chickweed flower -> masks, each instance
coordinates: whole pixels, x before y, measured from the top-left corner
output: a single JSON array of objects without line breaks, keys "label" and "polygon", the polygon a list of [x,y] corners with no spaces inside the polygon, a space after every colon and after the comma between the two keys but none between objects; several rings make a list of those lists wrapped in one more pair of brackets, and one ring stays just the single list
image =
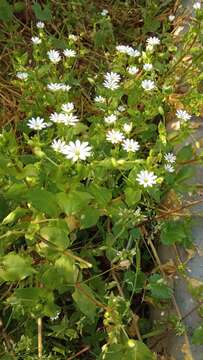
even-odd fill
[{"label": "chickweed flower", "polygon": [[37,45],[41,43],[42,40],[38,37],[36,36],[31,38],[33,44]]},{"label": "chickweed flower", "polygon": [[186,122],[191,119],[191,115],[184,110],[177,110],[176,113],[177,118],[183,121],[184,122]]},{"label": "chickweed flower", "polygon": [[154,82],[155,81],[149,80],[143,80],[141,83],[142,88],[146,91],[150,91],[154,89],[155,87],[156,89],[156,86]]},{"label": "chickweed flower", "polygon": [[137,180],[139,184],[143,186],[144,188],[148,187],[152,187],[155,183],[156,184],[157,177],[153,172],[145,170],[142,170],[137,176],[136,180]]},{"label": "chickweed flower", "polygon": [[138,73],[139,72],[139,68],[135,66],[129,66],[131,67],[127,67],[129,68],[127,69],[129,74],[132,75],[134,75]]},{"label": "chickweed flower", "polygon": [[38,27],[36,28],[43,29],[45,25],[44,22],[39,21],[39,23],[38,21],[36,25]]},{"label": "chickweed flower", "polygon": [[103,83],[104,87],[105,87],[111,90],[115,90],[118,89],[120,80],[121,80],[121,78],[119,74],[114,72],[110,72],[109,74],[109,72],[104,75],[104,79],[105,79]]},{"label": "chickweed flower", "polygon": [[36,118],[32,117],[29,121],[28,119],[28,124],[27,122],[28,127],[34,130],[41,130],[48,127],[49,126],[46,122],[45,123],[43,118],[37,117]]},{"label": "chickweed flower", "polygon": [[105,103],[106,101],[107,100],[103,97],[99,95],[100,96],[96,96],[94,99],[95,102],[98,103]]},{"label": "chickweed flower", "polygon": [[65,113],[69,113],[73,111],[74,109],[74,104],[72,102],[68,102],[68,103],[62,105],[62,109]]},{"label": "chickweed flower", "polygon": [[117,110],[120,112],[124,112],[126,110],[126,106],[122,105],[119,105]]},{"label": "chickweed flower", "polygon": [[105,117],[104,119],[105,123],[110,124],[112,124],[116,122],[117,120],[117,116],[115,114],[111,114],[111,115]]},{"label": "chickweed flower", "polygon": [[119,131],[113,129],[113,130],[108,131],[107,135],[106,136],[107,141],[111,142],[112,144],[116,144],[121,143],[124,139],[124,134]]},{"label": "chickweed flower", "polygon": [[68,38],[70,39],[68,40],[77,41],[78,37],[77,36],[73,34],[69,34]]},{"label": "chickweed flower", "polygon": [[72,49],[65,49],[63,52],[64,56],[68,58],[71,58],[76,56],[76,51]]},{"label": "chickweed flower", "polygon": [[61,57],[59,51],[55,50],[51,50],[47,52],[47,54],[49,58],[49,59],[52,63],[57,64],[61,59]]},{"label": "chickweed flower", "polygon": [[64,119],[65,115],[66,114],[60,113],[55,112],[51,114],[49,118],[51,119],[49,120],[55,123],[64,123]]},{"label": "chickweed flower", "polygon": [[127,54],[132,57],[139,57],[140,55],[140,51],[136,49],[134,49],[131,47],[129,47]]},{"label": "chickweed flower", "polygon": [[193,4],[193,8],[196,10],[201,9],[201,2],[196,2]]},{"label": "chickweed flower", "polygon": [[17,75],[17,79],[18,78],[21,80],[27,80],[28,76],[28,73],[26,72],[17,72],[16,77]]},{"label": "chickweed flower", "polygon": [[109,12],[108,11],[107,9],[103,9],[101,13],[102,16],[107,16]]},{"label": "chickweed flower", "polygon": [[54,151],[62,153],[64,152],[66,145],[67,144],[63,141],[59,139],[57,140],[58,139],[54,139],[51,145],[51,146],[54,150]]},{"label": "chickweed flower", "polygon": [[123,129],[126,134],[129,134],[131,132],[132,128],[132,123],[128,123],[130,124],[126,123],[123,125]]},{"label": "chickweed flower", "polygon": [[48,90],[53,91],[53,92],[61,90],[62,91],[68,91],[72,88],[70,86],[63,83],[51,83],[47,85]]},{"label": "chickweed flower", "polygon": [[79,120],[77,116],[71,113],[66,113],[68,114],[64,114],[63,121],[64,124],[67,125],[75,126]]},{"label": "chickweed flower", "polygon": [[143,65],[143,69],[146,71],[151,71],[153,69],[153,65],[151,63],[147,63]]},{"label": "chickweed flower", "polygon": [[66,157],[74,162],[78,161],[79,160],[86,160],[87,157],[91,156],[91,150],[92,150],[91,146],[89,146],[88,142],[80,142],[80,140],[76,140],[75,143],[72,141],[70,141],[68,145],[67,144],[63,152],[63,153]]},{"label": "chickweed flower", "polygon": [[168,16],[169,21],[172,22],[173,22],[174,18],[175,20],[175,15],[172,15],[172,14]]},{"label": "chickweed flower", "polygon": [[135,152],[139,150],[140,146],[138,142],[132,139],[125,139],[122,144],[123,149],[128,152]]},{"label": "chickweed flower", "polygon": [[176,156],[172,153],[168,153],[164,155],[165,162],[166,161],[169,163],[175,163],[176,159]]},{"label": "chickweed flower", "polygon": [[160,39],[159,38],[154,36],[155,37],[150,37],[146,40],[147,44],[153,46],[161,44],[160,43]]},{"label": "chickweed flower", "polygon": [[174,167],[170,164],[165,164],[164,167],[167,172],[172,173],[175,171]]},{"label": "chickweed flower", "polygon": [[138,57],[140,56],[140,52],[136,49],[133,49],[133,48],[127,45],[120,45],[116,46],[117,53],[118,52],[129,55],[129,56],[134,57]]}]

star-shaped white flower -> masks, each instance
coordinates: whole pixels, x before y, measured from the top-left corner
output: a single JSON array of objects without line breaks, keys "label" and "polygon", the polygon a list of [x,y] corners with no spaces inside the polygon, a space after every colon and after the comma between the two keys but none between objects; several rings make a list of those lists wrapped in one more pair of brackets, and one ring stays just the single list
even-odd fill
[{"label": "star-shaped white flower", "polygon": [[146,91],[150,91],[156,88],[155,82],[152,80],[143,80],[141,83],[142,88]]},{"label": "star-shaped white flower", "polygon": [[16,77],[17,75],[17,79],[18,78],[21,80],[27,80],[28,76],[28,73],[26,72],[17,72]]},{"label": "star-shaped white flower", "polygon": [[99,95],[100,96],[96,96],[94,99],[95,102],[98,103],[105,103],[106,101],[107,100],[103,97]]},{"label": "star-shaped white flower", "polygon": [[44,22],[39,21],[39,23],[38,21],[36,25],[38,27],[36,28],[43,29],[45,25]]},{"label": "star-shaped white flower", "polygon": [[143,69],[146,71],[151,71],[153,69],[153,65],[151,63],[147,63],[143,65]]},{"label": "star-shaped white flower", "polygon": [[49,58],[49,59],[52,63],[56,64],[61,60],[61,56],[59,52],[60,51],[55,50],[51,50],[47,52],[47,54]]},{"label": "star-shaped white flower", "polygon": [[88,142],[80,142],[80,140],[76,140],[75,143],[72,141],[70,141],[68,145],[67,144],[63,152],[63,153],[66,157],[74,162],[78,161],[79,160],[86,160],[90,155],[91,157],[91,150],[92,150],[91,146],[89,146]]},{"label": "star-shaped white flower", "polygon": [[144,188],[148,187],[152,187],[155,183],[156,185],[157,177],[153,172],[145,170],[142,170],[137,176],[136,180],[137,180],[139,184],[143,186]]},{"label": "star-shaped white flower", "polygon": [[115,114],[111,114],[111,115],[105,117],[104,119],[105,123],[110,124],[112,124],[116,122],[117,120],[117,116]]},{"label": "star-shaped white flower", "polygon": [[139,150],[140,146],[138,142],[132,139],[125,139],[122,144],[123,149],[128,152],[135,152]]},{"label": "star-shaped white flower", "polygon": [[170,163],[175,163],[176,159],[176,156],[172,153],[168,153],[164,155],[165,162],[166,161]]},{"label": "star-shaped white flower", "polygon": [[61,113],[60,113],[55,112],[51,114],[49,118],[51,119],[49,120],[55,123],[64,123],[65,118],[65,114]]},{"label": "star-shaped white flower", "polygon": [[43,118],[37,117],[36,118],[32,117],[29,121],[28,119],[28,124],[27,122],[28,127],[34,130],[41,130],[48,127],[50,125],[46,123]]},{"label": "star-shaped white flower", "polygon": [[31,38],[33,44],[37,45],[41,43],[42,40],[38,37],[36,36]]},{"label": "star-shaped white flower", "polygon": [[194,3],[193,6],[194,9],[197,10],[201,9],[201,2],[198,1]]},{"label": "star-shaped white flower", "polygon": [[103,16],[107,16],[109,12],[108,11],[107,9],[103,9],[100,14]]},{"label": "star-shaped white flower", "polygon": [[123,129],[126,134],[129,134],[131,132],[132,128],[132,123],[128,123],[130,124],[126,123],[123,125]]},{"label": "star-shaped white flower", "polygon": [[63,123],[66,125],[74,126],[79,122],[79,118],[75,115],[72,113],[66,113],[65,115],[64,113]]},{"label": "star-shaped white flower", "polygon": [[51,146],[54,150],[54,151],[58,152],[63,153],[67,145],[66,144],[63,140],[60,139],[56,140],[58,139],[54,139],[51,145]]},{"label": "star-shaped white flower", "polygon": [[167,172],[172,173],[175,171],[174,167],[170,164],[165,164],[164,167]]},{"label": "star-shaped white flower", "polygon": [[107,141],[111,142],[112,144],[116,144],[121,143],[124,139],[124,134],[119,131],[113,129],[109,131],[108,132],[106,136]]},{"label": "star-shaped white flower", "polygon": [[119,74],[114,72],[110,72],[109,74],[109,72],[104,75],[104,79],[105,79],[103,83],[104,87],[109,88],[107,89],[115,90],[119,88],[119,83],[121,79],[121,78]]},{"label": "star-shaped white flower", "polygon": [[62,105],[62,109],[65,113],[69,113],[73,111],[74,109],[74,104],[71,102],[67,102],[69,103],[66,103]]},{"label": "star-shaped white flower", "polygon": [[63,52],[64,56],[68,58],[71,58],[76,56],[76,51],[72,49],[65,49]]},{"label": "star-shaped white flower", "polygon": [[72,87],[63,83],[51,83],[47,85],[48,90],[55,92],[56,91],[66,91],[68,92],[71,88]]},{"label": "star-shaped white flower", "polygon": [[176,113],[177,118],[185,122],[191,119],[191,115],[184,110],[177,110]]},{"label": "star-shaped white flower", "polygon": [[132,75],[134,75],[138,73],[139,72],[139,68],[135,66],[129,66],[131,67],[127,67],[129,68],[127,69],[129,74]]},{"label": "star-shaped white flower", "polygon": [[172,22],[173,22],[174,18],[175,20],[175,15],[172,14],[168,16],[169,21]]},{"label": "star-shaped white flower", "polygon": [[160,39],[154,36],[155,37],[150,37],[146,40],[147,44],[153,46],[161,44],[160,43]]}]

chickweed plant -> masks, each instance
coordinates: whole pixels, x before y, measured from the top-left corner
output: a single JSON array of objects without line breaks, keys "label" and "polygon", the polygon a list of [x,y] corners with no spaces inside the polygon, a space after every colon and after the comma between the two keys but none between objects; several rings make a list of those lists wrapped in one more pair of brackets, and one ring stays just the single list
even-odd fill
[{"label": "chickweed plant", "polygon": [[[115,18],[110,6],[97,10],[92,21],[92,37],[87,41],[83,33],[77,33],[77,22],[72,26],[74,31],[63,36],[59,30],[53,37],[53,29],[48,21],[43,22],[40,15],[32,24],[27,52],[14,51],[10,81],[20,94],[17,107],[21,115],[16,125],[5,124],[0,135],[0,207],[1,225],[0,242],[1,316],[2,342],[0,346],[1,359],[69,359],[73,358],[107,360],[121,359],[154,360],[159,355],[148,339],[166,336],[168,331],[180,329],[179,334],[187,336],[179,311],[172,319],[167,313],[168,307],[177,308],[169,279],[177,276],[187,278],[186,264],[170,260],[162,265],[158,250],[160,242],[166,246],[192,248],[190,207],[199,202],[191,198],[200,188],[189,182],[202,158],[200,144],[192,140],[197,124],[194,118],[202,114],[202,68],[203,12],[200,2],[194,2],[193,15],[181,13],[181,8],[167,8],[152,21],[151,26],[147,21],[147,10],[151,14],[158,8],[157,1],[152,2],[151,8],[142,1],[137,7],[145,24],[138,37],[131,30],[129,40],[122,42],[114,31]],[[150,316],[151,307],[159,309],[163,315],[160,321],[154,323]],[[191,19],[185,31],[180,31],[185,17]],[[189,284],[194,296],[200,297],[201,291]],[[201,324],[195,334],[194,341],[200,342]],[[127,13],[129,4],[125,4],[123,13]],[[109,33],[113,39],[109,43]]]}]

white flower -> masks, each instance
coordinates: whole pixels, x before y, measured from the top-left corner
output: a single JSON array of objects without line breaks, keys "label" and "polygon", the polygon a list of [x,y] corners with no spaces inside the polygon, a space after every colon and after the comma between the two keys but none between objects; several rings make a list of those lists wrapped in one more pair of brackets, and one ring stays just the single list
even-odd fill
[{"label": "white flower", "polygon": [[160,43],[160,39],[154,36],[155,37],[150,37],[146,40],[147,44],[153,46],[161,44]]},{"label": "white flower", "polygon": [[147,63],[143,65],[143,69],[146,71],[151,71],[153,69],[153,65],[149,63]]},{"label": "white flower", "polygon": [[165,164],[164,167],[167,172],[173,173],[175,171],[174,167],[170,164]]},{"label": "white flower", "polygon": [[118,108],[119,113],[120,112],[124,112],[126,110],[126,106],[122,105],[119,105]]},{"label": "white flower", "polygon": [[36,28],[43,29],[45,25],[44,22],[39,21],[39,23],[38,21],[36,25],[38,27]]},{"label": "white flower", "polygon": [[184,110],[177,110],[176,113],[177,118],[184,121],[185,122],[191,119],[191,115],[189,114]]},{"label": "white flower", "polygon": [[23,80],[27,80],[28,77],[28,73],[26,72],[17,72],[16,76],[20,79]]},{"label": "white flower", "polygon": [[58,139],[54,139],[51,145],[51,146],[54,150],[54,151],[58,152],[63,153],[64,149],[65,151],[66,144],[65,142],[59,139],[57,140]]},{"label": "white flower", "polygon": [[69,143],[65,148],[63,152],[63,153],[66,157],[74,162],[75,162],[78,160],[84,160],[91,155],[91,149],[93,149],[89,146],[88,142],[80,142],[80,140],[76,140],[75,143],[71,141]]},{"label": "white flower", "polygon": [[68,114],[62,114],[64,115],[63,120],[62,122],[66,125],[68,125],[75,126],[78,121],[79,123],[79,120],[77,116],[71,113],[66,113]]},{"label": "white flower", "polygon": [[38,37],[36,36],[34,37],[31,38],[31,39],[33,43],[33,44],[37,45],[41,43],[42,40]]},{"label": "white flower", "polygon": [[72,49],[65,49],[63,52],[64,56],[69,58],[77,56],[76,55],[76,51]]},{"label": "white flower", "polygon": [[73,111],[74,109],[74,104],[72,102],[68,102],[68,103],[62,105],[62,109],[65,113],[69,113]]},{"label": "white flower", "polygon": [[127,67],[129,68],[127,69],[129,74],[132,75],[134,75],[138,73],[139,72],[139,68],[138,68],[135,66],[129,66],[131,67]]},{"label": "white flower", "polygon": [[168,16],[169,21],[172,22],[173,22],[174,18],[175,20],[175,15],[172,15],[172,14]]},{"label": "white flower", "polygon": [[107,16],[108,14],[108,10],[107,9],[103,9],[101,13],[102,16]]},{"label": "white flower", "polygon": [[69,40],[76,41],[77,41],[78,37],[76,35],[72,34],[71,34],[68,36]]},{"label": "white flower", "polygon": [[118,117],[114,114],[112,114],[110,115],[105,117],[104,120],[107,124],[112,124],[116,122],[117,118]]},{"label": "white flower", "polygon": [[109,88],[107,89],[115,90],[119,87],[119,83],[121,79],[120,75],[114,72],[110,72],[109,74],[109,72],[104,75],[104,79],[105,79],[103,83],[104,87]]},{"label": "white flower", "polygon": [[117,48],[116,49],[118,52],[126,54],[132,57],[136,57],[140,56],[140,52],[138,50],[134,49],[131,47],[127,45],[119,45],[115,47]]},{"label": "white flower", "polygon": [[176,159],[176,156],[172,153],[168,153],[164,155],[164,159],[168,162],[171,163],[175,163]]},{"label": "white flower", "polygon": [[49,120],[55,123],[62,123],[64,122],[65,114],[61,113],[60,113],[55,112],[51,114],[49,118],[51,119]]},{"label": "white flower", "polygon": [[132,57],[139,57],[140,55],[140,51],[136,50],[138,49],[134,49],[131,47],[130,46],[127,52],[128,55]]},{"label": "white flower", "polygon": [[116,144],[120,143],[124,140],[124,136],[123,133],[122,133],[119,131],[113,129],[113,130],[108,131],[107,135],[106,136],[107,141],[112,142],[110,143]]},{"label": "white flower", "polygon": [[132,123],[128,123],[130,124],[126,123],[123,125],[123,129],[125,133],[129,134],[131,132],[132,128]]},{"label": "white flower", "polygon": [[51,83],[47,85],[47,88],[51,91],[55,91],[53,92],[61,90],[62,91],[68,91],[72,88],[68,85],[66,85],[62,83]]},{"label": "white flower", "polygon": [[49,126],[45,121],[44,123],[44,119],[39,117],[35,117],[37,118],[30,118],[32,119],[28,120],[28,123],[27,124],[29,128],[36,130],[41,130],[48,127]]},{"label": "white flower", "polygon": [[138,142],[132,139],[125,139],[122,144],[123,149],[127,151],[128,152],[135,152],[139,150],[140,146]]},{"label": "white flower", "polygon": [[193,8],[196,10],[201,9],[201,2],[196,2],[193,4]]},{"label": "white flower", "polygon": [[96,96],[94,99],[95,102],[98,103],[105,103],[106,101],[107,100],[103,97],[99,95],[100,96]]},{"label": "white flower", "polygon": [[157,176],[152,172],[146,170],[142,170],[137,176],[136,180],[137,180],[139,184],[144,186],[145,188],[148,187],[152,187],[155,183],[156,185]]},{"label": "white flower", "polygon": [[143,80],[141,84],[142,88],[147,91],[149,91],[153,90],[156,86],[154,82],[155,81],[149,80]]},{"label": "white flower", "polygon": [[59,51],[55,50],[51,50],[47,52],[47,54],[49,58],[50,61],[55,64],[59,62],[61,59],[61,57]]}]

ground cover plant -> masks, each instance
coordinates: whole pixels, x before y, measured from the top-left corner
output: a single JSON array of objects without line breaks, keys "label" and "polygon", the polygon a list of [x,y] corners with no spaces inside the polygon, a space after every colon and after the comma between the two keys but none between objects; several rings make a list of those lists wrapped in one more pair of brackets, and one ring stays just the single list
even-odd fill
[{"label": "ground cover plant", "polygon": [[[158,249],[160,243],[167,246],[193,248],[190,208],[199,201],[185,199],[199,191],[198,184],[190,184],[189,179],[193,177],[196,166],[202,162],[199,142],[190,142],[195,129],[193,117],[202,115],[202,20],[203,14],[200,1],[193,4],[193,14],[185,12],[177,1],[125,1],[103,2],[77,0],[68,2],[50,1],[46,3],[2,2],[0,6],[3,77],[1,88],[1,100],[4,107],[1,111],[2,125],[0,140],[0,210],[1,222],[0,245],[1,312],[0,325],[2,340],[0,347],[1,359],[71,359],[75,358],[104,360],[125,359],[152,360],[168,354],[156,352],[156,341],[170,332],[185,336],[187,357],[189,355],[187,331],[176,303],[170,281],[176,276],[187,278],[187,264],[180,261],[162,264],[159,258]],[[195,287],[190,283],[191,291],[199,300],[202,295],[202,283]],[[193,336],[194,343],[201,344],[202,326],[200,323]],[[150,314],[152,308],[160,309],[162,319],[154,322]],[[180,32],[185,20],[190,20],[187,31]],[[167,313],[167,309],[172,307],[175,311]]]}]

